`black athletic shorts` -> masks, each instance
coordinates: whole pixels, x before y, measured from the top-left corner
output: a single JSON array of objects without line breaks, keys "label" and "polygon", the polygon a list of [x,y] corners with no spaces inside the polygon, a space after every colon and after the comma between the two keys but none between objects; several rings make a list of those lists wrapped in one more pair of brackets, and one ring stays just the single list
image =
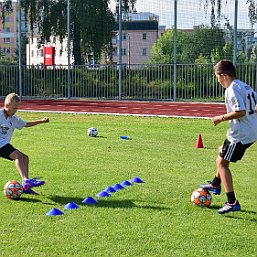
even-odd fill
[{"label": "black athletic shorts", "polygon": [[18,149],[14,148],[11,144],[8,144],[4,145],[4,146],[0,148],[0,157],[10,160],[14,160],[9,157],[11,153],[15,151],[16,150]]},{"label": "black athletic shorts", "polygon": [[239,160],[241,160],[247,148],[248,148],[255,142],[253,142],[249,144],[243,144],[240,142],[236,143],[232,143],[228,140],[226,139],[223,144],[221,152],[219,153],[222,158],[230,162],[236,162]]}]

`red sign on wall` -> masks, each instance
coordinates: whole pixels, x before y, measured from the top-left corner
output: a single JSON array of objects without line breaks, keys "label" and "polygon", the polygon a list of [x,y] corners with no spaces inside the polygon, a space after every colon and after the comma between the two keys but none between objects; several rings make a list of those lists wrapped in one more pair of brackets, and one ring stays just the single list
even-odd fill
[{"label": "red sign on wall", "polygon": [[49,66],[55,65],[55,47],[46,47],[46,45],[43,49],[44,51],[44,65],[48,66],[51,65]]}]

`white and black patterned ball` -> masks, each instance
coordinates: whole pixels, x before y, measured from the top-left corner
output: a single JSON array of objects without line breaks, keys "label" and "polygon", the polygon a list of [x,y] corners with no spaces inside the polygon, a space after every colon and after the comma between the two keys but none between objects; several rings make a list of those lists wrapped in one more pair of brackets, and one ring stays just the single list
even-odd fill
[{"label": "white and black patterned ball", "polygon": [[97,128],[93,127],[89,128],[88,128],[87,132],[88,136],[95,137],[98,135],[98,131]]}]

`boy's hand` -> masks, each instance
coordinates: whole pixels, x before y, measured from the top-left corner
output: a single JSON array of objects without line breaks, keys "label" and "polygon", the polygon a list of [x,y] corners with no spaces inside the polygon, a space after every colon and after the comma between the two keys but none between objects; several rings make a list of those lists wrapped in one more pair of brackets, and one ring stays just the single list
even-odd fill
[{"label": "boy's hand", "polygon": [[223,121],[223,118],[221,118],[225,116],[216,116],[212,118],[211,121],[214,126],[218,125],[219,123]]},{"label": "boy's hand", "polygon": [[49,122],[49,118],[48,117],[44,117],[41,121],[44,123],[45,123]]}]

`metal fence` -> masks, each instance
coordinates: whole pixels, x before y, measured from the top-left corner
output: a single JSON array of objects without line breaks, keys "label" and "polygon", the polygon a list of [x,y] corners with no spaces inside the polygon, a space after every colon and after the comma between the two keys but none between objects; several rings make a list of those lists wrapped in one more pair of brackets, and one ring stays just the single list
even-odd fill
[{"label": "metal fence", "polygon": [[[176,66],[176,88],[174,93],[174,65],[133,65],[123,67],[121,89],[123,100],[144,100],[173,101],[175,92],[177,101],[219,101],[223,100],[224,89],[218,83],[213,72],[213,65],[199,64],[182,64]],[[23,83],[22,90],[22,96],[30,98],[40,97],[49,98],[82,98],[107,99],[111,100],[115,99],[119,99],[119,71],[116,65],[100,65],[93,67],[82,65],[84,66],[72,66],[70,70],[70,88],[68,85],[68,70],[66,66],[56,66],[50,69],[46,69],[40,66],[22,66],[22,79]],[[2,65],[0,68],[0,96],[3,97],[10,92],[15,92],[19,93],[19,65],[8,66]],[[249,84],[256,90],[257,72],[257,64],[242,64],[237,66],[238,74],[238,78]]]}]

